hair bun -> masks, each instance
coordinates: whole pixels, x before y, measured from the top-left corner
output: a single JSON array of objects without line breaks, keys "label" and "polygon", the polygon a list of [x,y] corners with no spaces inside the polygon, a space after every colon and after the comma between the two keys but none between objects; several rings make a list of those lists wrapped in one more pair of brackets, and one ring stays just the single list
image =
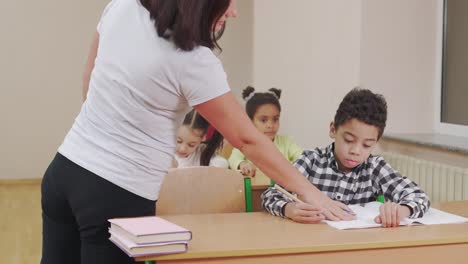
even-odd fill
[{"label": "hair bun", "polygon": [[272,93],[279,99],[281,95],[281,91],[282,93],[281,89],[275,88],[271,88],[267,91],[270,91]]},{"label": "hair bun", "polygon": [[247,86],[247,87],[243,89],[242,94],[242,98],[247,101],[247,98],[250,98],[250,95],[255,92],[255,89],[251,86]]}]

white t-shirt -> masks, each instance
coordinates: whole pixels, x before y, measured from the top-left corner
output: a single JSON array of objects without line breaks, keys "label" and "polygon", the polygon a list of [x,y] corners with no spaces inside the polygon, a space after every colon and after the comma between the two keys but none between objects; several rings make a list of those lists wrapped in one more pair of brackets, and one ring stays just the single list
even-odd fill
[{"label": "white t-shirt", "polygon": [[220,60],[207,47],[198,47],[189,52],[177,49],[174,44],[158,36],[148,11],[136,0],[114,0],[105,8],[97,29],[99,33],[99,45],[86,99],[77,118],[58,151],[73,162],[109,181],[131,192],[153,201],[158,198],[160,187],[174,156],[176,141],[176,131],[190,107],[204,102],[227,93],[230,89]]},{"label": "white t-shirt", "polygon": [[[177,168],[189,167],[200,166],[200,162],[201,154],[206,146],[204,144],[200,144],[195,150],[195,151],[185,158],[182,158],[176,155],[174,155],[174,159],[176,160],[178,164]],[[222,157],[218,155],[215,155],[210,159],[209,166],[224,168],[228,169],[229,165],[228,161]]]}]

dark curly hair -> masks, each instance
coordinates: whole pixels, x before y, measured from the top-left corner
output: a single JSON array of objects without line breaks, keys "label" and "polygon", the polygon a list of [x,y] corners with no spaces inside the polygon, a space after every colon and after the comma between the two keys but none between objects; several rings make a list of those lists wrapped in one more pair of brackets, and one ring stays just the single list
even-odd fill
[{"label": "dark curly hair", "polygon": [[376,94],[369,90],[357,87],[348,92],[340,104],[334,118],[334,125],[336,129],[341,125],[354,118],[369,125],[372,125],[378,128],[379,132],[378,139],[382,136],[386,125],[387,113],[387,104],[385,99],[381,94]]},{"label": "dark curly hair", "polygon": [[271,104],[277,107],[279,112],[281,112],[281,106],[279,102],[279,99],[281,95],[281,90],[276,88],[271,88],[268,90],[269,92],[258,93],[258,92],[254,94],[255,90],[252,86],[248,86],[243,90],[242,95],[243,99],[246,100],[246,112],[249,118],[253,120],[254,115],[259,107],[266,104]]}]

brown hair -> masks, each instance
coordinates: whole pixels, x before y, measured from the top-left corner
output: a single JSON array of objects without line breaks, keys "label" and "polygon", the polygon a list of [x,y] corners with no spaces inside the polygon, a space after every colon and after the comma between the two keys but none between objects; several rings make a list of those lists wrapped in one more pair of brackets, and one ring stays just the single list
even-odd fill
[{"label": "brown hair", "polygon": [[212,50],[215,48],[221,49],[217,42],[224,32],[224,26],[220,31],[215,32],[216,21],[219,20],[229,7],[231,0],[140,0],[141,4],[149,11],[151,17],[154,21],[156,30],[159,36],[171,40],[179,48],[186,51],[190,51],[199,46],[205,46]]},{"label": "brown hair", "polygon": [[[204,142],[205,147],[201,154],[200,161],[200,166],[209,166],[211,159],[216,153],[218,149],[222,148],[223,144],[223,137],[220,132],[215,129],[211,137]],[[206,119],[202,117],[199,113],[192,109],[185,117],[182,124],[187,126],[192,129],[200,130],[202,132],[202,136],[206,135],[210,126],[210,125]]]}]

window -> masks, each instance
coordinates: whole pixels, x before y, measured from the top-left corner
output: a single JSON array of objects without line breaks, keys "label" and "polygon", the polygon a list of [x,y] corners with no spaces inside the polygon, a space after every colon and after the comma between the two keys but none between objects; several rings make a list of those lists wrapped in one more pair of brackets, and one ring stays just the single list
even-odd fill
[{"label": "window", "polygon": [[464,0],[446,0],[441,2],[440,13],[439,11],[440,38],[441,42],[439,48],[440,56],[440,66],[438,70],[440,77],[436,99],[436,121],[436,130],[440,133],[464,136],[468,136],[468,33],[468,1]]}]

